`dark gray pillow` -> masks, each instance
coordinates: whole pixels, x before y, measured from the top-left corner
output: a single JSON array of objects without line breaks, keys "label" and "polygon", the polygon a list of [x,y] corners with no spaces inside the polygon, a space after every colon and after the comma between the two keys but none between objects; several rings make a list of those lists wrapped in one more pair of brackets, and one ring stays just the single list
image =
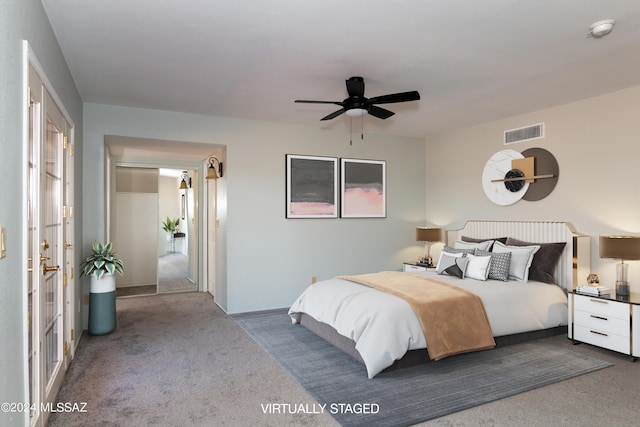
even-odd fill
[{"label": "dark gray pillow", "polygon": [[[465,236],[462,236],[461,239],[463,241],[473,243],[479,243],[484,242],[490,240],[496,241],[500,241],[501,243],[506,244],[507,238],[508,237],[492,238],[481,238],[483,239],[469,237]],[[487,251],[491,251],[493,244],[487,249]]]},{"label": "dark gray pillow", "polygon": [[508,281],[508,276],[510,264],[511,256],[511,252],[499,253],[483,251],[476,251],[475,255],[483,256],[490,255],[491,259],[489,269],[488,279],[491,279],[504,281]]},{"label": "dark gray pillow", "polygon": [[533,243],[522,241],[509,237],[505,245],[516,246],[522,246],[539,245],[540,249],[535,254],[529,272],[529,279],[546,283],[556,283],[553,276],[554,270],[566,245],[566,242],[542,243]]}]

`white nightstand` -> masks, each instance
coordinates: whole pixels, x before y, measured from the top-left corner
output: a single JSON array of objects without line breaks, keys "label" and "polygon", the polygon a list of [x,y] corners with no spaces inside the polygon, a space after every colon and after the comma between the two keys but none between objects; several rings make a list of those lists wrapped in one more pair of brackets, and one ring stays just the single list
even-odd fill
[{"label": "white nightstand", "polygon": [[633,294],[627,297],[603,296],[592,296],[578,293],[574,291],[569,294],[569,338],[577,342],[582,342],[594,345],[629,355],[634,360],[640,356],[640,294]]},{"label": "white nightstand", "polygon": [[403,263],[403,272],[416,272],[423,273],[427,271],[427,267],[424,265],[417,264],[417,263],[416,263],[407,262]]}]

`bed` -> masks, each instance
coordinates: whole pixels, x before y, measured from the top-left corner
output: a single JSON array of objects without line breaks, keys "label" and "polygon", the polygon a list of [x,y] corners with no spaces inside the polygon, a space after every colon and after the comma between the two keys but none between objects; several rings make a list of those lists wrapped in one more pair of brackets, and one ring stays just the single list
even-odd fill
[{"label": "bed", "polygon": [[[567,332],[567,292],[575,288],[578,278],[589,275],[590,240],[588,236],[577,233],[570,224],[562,222],[468,221],[462,229],[446,231],[446,245],[439,260],[439,270],[449,263],[463,263],[453,258],[464,257],[476,267],[480,259],[499,257],[500,252],[518,253],[534,245],[546,248],[542,251],[534,249],[535,255],[546,256],[550,246],[562,248],[552,271],[547,271],[549,278],[540,273],[537,261],[534,278],[511,276],[507,281],[466,277],[462,279],[457,276],[432,270],[422,273],[388,272],[394,279],[406,277],[408,281],[436,281],[474,295],[481,300],[495,342],[498,346]],[[366,366],[368,377],[372,378],[383,371],[425,362],[432,358],[428,352],[436,347],[428,346],[425,337],[428,327],[406,300],[355,281],[359,277],[348,276],[321,281],[310,286],[298,297],[288,311],[293,323],[302,325],[345,352]],[[476,243],[497,239],[496,248],[474,253]],[[453,249],[472,249],[471,255],[458,255]],[[443,319],[444,325],[450,319]],[[531,271],[531,265],[525,269]]]}]

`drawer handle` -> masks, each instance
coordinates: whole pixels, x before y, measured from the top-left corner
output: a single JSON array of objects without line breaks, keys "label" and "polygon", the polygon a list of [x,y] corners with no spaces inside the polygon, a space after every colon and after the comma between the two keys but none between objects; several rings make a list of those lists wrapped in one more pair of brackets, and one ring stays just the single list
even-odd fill
[{"label": "drawer handle", "polygon": [[590,299],[591,302],[594,302],[604,304],[608,304],[608,302],[603,300],[597,299]]},{"label": "drawer handle", "polygon": [[605,321],[609,319],[604,317],[594,315],[590,315],[590,317],[601,320],[605,320]]},{"label": "drawer handle", "polygon": [[600,335],[603,336],[608,336],[608,334],[596,331],[591,330],[590,332],[594,334]]}]

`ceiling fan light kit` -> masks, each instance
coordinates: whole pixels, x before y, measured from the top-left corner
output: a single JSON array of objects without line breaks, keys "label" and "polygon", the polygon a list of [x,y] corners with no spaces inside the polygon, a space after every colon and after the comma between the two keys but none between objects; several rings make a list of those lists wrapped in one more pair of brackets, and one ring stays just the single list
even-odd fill
[{"label": "ceiling fan light kit", "polygon": [[605,20],[601,20],[593,23],[589,28],[589,35],[595,38],[599,38],[603,37],[611,32],[615,23],[615,19],[607,19]]},{"label": "ceiling fan light kit", "polygon": [[351,118],[355,118],[364,116],[368,114],[368,110],[361,108],[353,108],[348,110],[344,113]]}]

